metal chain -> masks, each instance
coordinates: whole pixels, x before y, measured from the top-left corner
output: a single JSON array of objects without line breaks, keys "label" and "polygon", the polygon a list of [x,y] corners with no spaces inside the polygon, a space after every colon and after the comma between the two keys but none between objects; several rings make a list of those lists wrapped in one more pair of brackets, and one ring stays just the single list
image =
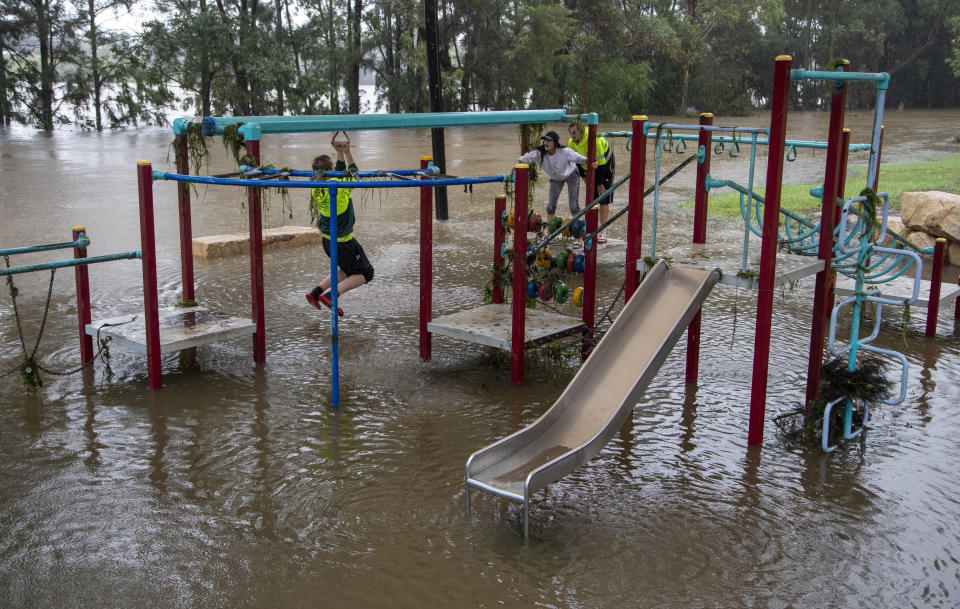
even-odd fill
[{"label": "metal chain", "polygon": [[[20,344],[26,362],[6,372],[0,374],[0,379],[5,378],[22,369],[24,365],[28,364],[45,373],[56,376],[68,376],[79,372],[93,365],[99,357],[103,362],[103,351],[109,352],[109,342],[113,339],[110,336],[101,341],[100,332],[104,327],[123,325],[135,321],[135,317],[126,322],[103,324],[98,327],[96,337],[99,348],[91,360],[73,369],[66,371],[57,371],[46,368],[34,360],[42,339],[48,317],[54,283],[56,269],[51,269],[50,278],[44,311],[36,341],[31,352],[27,354],[21,320],[16,300],[17,290],[13,282],[12,276],[7,276],[7,283],[10,287],[10,291]],[[10,268],[9,256],[4,256],[5,265]]]}]

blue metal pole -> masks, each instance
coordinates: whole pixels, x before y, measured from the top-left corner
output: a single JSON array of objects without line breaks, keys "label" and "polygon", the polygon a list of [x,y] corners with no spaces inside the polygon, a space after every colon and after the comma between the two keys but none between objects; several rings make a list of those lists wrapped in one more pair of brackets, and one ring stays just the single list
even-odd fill
[{"label": "blue metal pole", "polygon": [[331,327],[332,349],[332,404],[335,408],[339,408],[339,355],[338,332],[338,317],[337,313],[338,307],[338,234],[337,230],[338,214],[338,190],[336,184],[328,189],[330,212],[330,253],[331,275],[331,316],[332,320]]}]

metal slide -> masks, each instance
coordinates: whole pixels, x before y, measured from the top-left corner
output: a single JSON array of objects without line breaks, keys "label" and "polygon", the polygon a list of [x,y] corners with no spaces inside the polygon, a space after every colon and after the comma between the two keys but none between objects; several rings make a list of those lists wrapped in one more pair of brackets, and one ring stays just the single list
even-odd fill
[{"label": "metal slide", "polygon": [[578,468],[597,455],[630,414],[648,385],[719,279],[721,271],[669,266],[662,259],[653,268],[568,386],[549,410],[529,426],[471,455],[466,464],[466,502],[469,515],[471,487],[524,503],[524,536],[528,535],[529,502],[532,494]]}]

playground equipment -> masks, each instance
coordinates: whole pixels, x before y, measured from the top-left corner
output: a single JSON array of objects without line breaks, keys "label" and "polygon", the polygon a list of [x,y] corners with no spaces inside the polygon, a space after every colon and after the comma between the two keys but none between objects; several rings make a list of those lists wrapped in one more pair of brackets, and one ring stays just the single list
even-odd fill
[{"label": "playground equipment", "polygon": [[[745,242],[752,232],[761,237],[759,272],[750,285],[758,288],[754,359],[748,442],[752,447],[762,443],[775,285],[798,278],[794,268],[789,276],[777,275],[779,259],[797,254],[777,251],[784,240],[779,233],[783,160],[808,143],[793,141],[788,152],[786,139],[787,93],[791,79],[825,78],[834,80],[825,184],[819,194],[822,199],[821,223],[807,227],[796,241],[818,251],[819,260],[799,270],[800,276],[817,273],[808,385],[817,381],[823,354],[822,336],[827,327],[820,306],[833,300],[830,268],[851,272],[857,283],[855,298],[839,303],[832,314],[830,351],[848,354],[850,370],[855,368],[857,351],[867,351],[898,358],[902,368],[900,402],[906,392],[907,362],[903,355],[869,345],[878,332],[864,339],[859,338],[860,310],[864,302],[876,302],[879,328],[880,305],[903,302],[864,291],[866,282],[876,280],[875,269],[902,274],[905,258],[916,268],[912,302],[919,292],[921,261],[917,253],[875,244],[873,217],[861,212],[849,237],[845,232],[852,205],[870,197],[851,198],[841,209],[843,188],[841,168],[851,147],[842,127],[846,83],[850,81],[878,82],[877,114],[870,152],[868,186],[876,187],[880,154],[883,95],[889,77],[885,74],[851,74],[843,71],[824,73],[790,70],[791,57],[782,55],[776,59],[770,129],[714,128],[712,114],[701,114],[699,125],[648,124],[645,116],[634,116],[631,138],[631,180],[629,206],[626,286],[627,302],[618,319],[554,405],[532,425],[477,452],[467,460],[465,475],[467,510],[469,514],[471,487],[524,504],[524,532],[527,536],[530,495],[596,456],[611,434],[630,412],[682,331],[688,329],[686,380],[697,380],[700,307],[712,286],[724,274],[709,256],[701,256],[696,269],[673,266],[668,273],[699,273],[698,287],[681,291],[663,284],[665,264],[639,261],[644,193],[643,182],[648,130],[656,128],[654,142],[659,160],[663,130],[696,129],[698,170],[692,241],[694,255],[705,252],[707,195],[711,186],[736,186],[731,182],[712,179],[709,174],[711,146],[720,152],[719,143],[731,143],[737,155],[742,133],[751,135],[751,168],[748,188],[737,188],[750,202],[744,205]],[[760,134],[766,132],[769,149],[765,200],[753,193],[753,165]],[[849,347],[835,348],[836,311],[852,303],[854,308]],[[851,437],[852,406],[846,398],[843,436]],[[844,399],[828,404],[824,426],[824,450],[833,450],[827,443],[830,410]],[[680,309],[665,329],[643,318],[661,319]],[[747,245],[738,262],[741,274],[747,270]],[[711,132],[728,131],[731,136],[714,143]],[[749,226],[753,205],[760,223],[758,229]],[[879,232],[881,240],[887,237],[885,214]],[[649,272],[637,289],[638,272]],[[937,264],[942,265],[942,244],[938,244]],[[844,258],[857,254],[856,262],[844,265]],[[642,351],[649,340],[656,347],[650,352]],[[834,232],[839,231],[838,246],[834,245]],[[940,289],[939,274],[935,274],[936,289]]]},{"label": "playground equipment", "polygon": [[597,454],[630,414],[645,390],[719,278],[719,272],[669,266],[661,260],[648,275],[568,386],[549,410],[535,422],[514,434],[472,454],[466,463],[466,511],[470,513],[470,489],[475,488],[524,504],[524,537],[529,533],[529,502],[533,493],[583,465]]},{"label": "playground equipment", "polygon": [[[81,366],[72,372],[76,372],[92,363],[95,358],[91,334],[96,334],[99,329],[90,328],[91,315],[88,265],[113,261],[139,258],[143,259],[145,272],[153,259],[151,250],[144,256],[140,250],[92,257],[87,257],[87,249],[91,243],[84,226],[74,226],[72,230],[72,242],[2,249],[0,254],[4,259],[7,268],[0,269],[0,277],[5,276],[8,280],[24,360],[18,368],[26,380],[35,383],[39,382],[38,371],[56,374],[65,374],[46,369],[35,360],[46,322],[56,269],[73,267],[74,271],[81,359]],[[50,270],[50,283],[42,323],[34,346],[28,354],[16,301],[16,292],[11,278],[18,274]],[[73,249],[74,259],[10,267],[10,256],[61,249]],[[16,369],[3,375],[11,374]]]},{"label": "playground equipment", "polygon": [[[855,295],[836,304],[832,310],[829,331],[828,351],[833,355],[848,354],[848,372],[856,370],[858,352],[865,351],[896,359],[901,364],[900,391],[895,399],[882,399],[881,403],[892,405],[899,404],[905,400],[909,366],[906,356],[895,351],[874,346],[870,344],[879,334],[883,304],[904,305],[903,301],[884,297],[876,290],[866,291],[867,280],[890,273],[887,268],[880,269],[886,262],[886,257],[894,257],[894,263],[903,267],[896,272],[903,275],[912,265],[915,270],[912,294],[906,304],[914,303],[919,297],[921,260],[916,252],[878,246],[874,235],[884,236],[889,212],[889,198],[886,193],[880,193],[875,197],[859,196],[846,200],[838,226],[837,256],[834,263],[835,267],[853,275],[856,285]],[[822,427],[822,450],[830,453],[837,447],[830,444],[831,409],[842,402],[844,407],[842,437],[849,440],[860,434],[869,420],[869,403],[863,403],[862,426],[852,431],[854,405],[850,396],[843,396],[826,404]],[[837,348],[836,337],[839,310],[851,305],[852,316],[848,346]],[[872,334],[864,338],[859,337],[863,305],[868,302],[875,303],[875,325]],[[880,231],[876,231],[873,221],[876,210],[872,208],[878,198],[883,201]],[[861,206],[855,225],[847,235],[848,220],[854,204]],[[879,253],[882,259],[874,262],[870,259]],[[909,262],[904,265],[899,262],[904,256]]]}]

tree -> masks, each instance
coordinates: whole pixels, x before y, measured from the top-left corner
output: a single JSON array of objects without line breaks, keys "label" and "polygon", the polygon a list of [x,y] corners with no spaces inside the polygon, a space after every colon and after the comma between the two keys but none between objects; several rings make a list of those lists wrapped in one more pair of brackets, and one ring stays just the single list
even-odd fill
[{"label": "tree", "polygon": [[25,91],[21,96],[27,106],[25,119],[48,131],[52,130],[56,122],[69,122],[69,118],[61,115],[60,111],[64,101],[64,86],[60,79],[60,69],[78,55],[78,23],[76,14],[70,12],[68,4],[51,0],[24,0],[16,14],[16,28],[32,38],[34,42],[24,45],[14,53],[13,66],[15,78]]}]

